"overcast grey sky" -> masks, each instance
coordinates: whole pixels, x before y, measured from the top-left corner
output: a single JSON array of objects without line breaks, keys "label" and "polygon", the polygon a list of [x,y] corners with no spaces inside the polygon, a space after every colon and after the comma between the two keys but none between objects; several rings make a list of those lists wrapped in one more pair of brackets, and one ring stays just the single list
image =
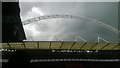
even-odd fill
[{"label": "overcast grey sky", "polygon": [[[83,38],[88,41],[94,41],[98,38],[96,37],[101,37],[111,42],[113,41],[113,42],[117,41],[118,37],[115,33],[103,27],[93,23],[93,21],[85,19],[46,19],[48,20],[44,20],[37,22],[32,23],[24,26],[25,32],[26,32],[27,40],[42,41],[53,41],[57,40],[57,41],[61,40],[68,41],[74,41],[76,38],[76,36],[81,36],[79,37]],[[76,16],[80,16],[92,18],[112,26],[116,28],[118,27],[118,4],[117,2],[113,2],[109,3],[105,2],[100,3],[100,2],[80,2],[44,2],[22,2],[20,3],[21,13],[21,17],[22,21],[32,18],[40,16],[49,15],[60,14],[58,15],[64,14],[64,15],[68,14]],[[82,41],[79,39],[78,37],[78,41]]]}]

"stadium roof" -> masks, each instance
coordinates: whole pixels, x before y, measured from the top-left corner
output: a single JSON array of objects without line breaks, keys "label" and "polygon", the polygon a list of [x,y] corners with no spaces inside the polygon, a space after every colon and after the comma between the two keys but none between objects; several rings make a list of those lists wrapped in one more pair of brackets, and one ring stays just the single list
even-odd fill
[{"label": "stadium roof", "polygon": [[61,49],[75,50],[120,50],[120,45],[117,43],[104,43],[100,42],[102,43],[94,42],[76,42],[62,41],[23,41],[25,42],[21,42],[7,43],[2,43],[2,45],[0,45],[0,48],[3,49],[60,49],[63,50]]}]

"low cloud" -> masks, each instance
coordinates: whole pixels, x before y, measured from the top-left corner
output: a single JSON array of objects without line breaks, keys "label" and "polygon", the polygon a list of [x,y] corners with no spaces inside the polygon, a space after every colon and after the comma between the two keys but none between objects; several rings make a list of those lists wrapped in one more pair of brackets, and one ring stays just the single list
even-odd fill
[{"label": "low cloud", "polygon": [[21,17],[22,21],[32,18],[39,16],[43,16],[44,14],[41,10],[40,8],[36,7],[32,7],[28,12]]}]

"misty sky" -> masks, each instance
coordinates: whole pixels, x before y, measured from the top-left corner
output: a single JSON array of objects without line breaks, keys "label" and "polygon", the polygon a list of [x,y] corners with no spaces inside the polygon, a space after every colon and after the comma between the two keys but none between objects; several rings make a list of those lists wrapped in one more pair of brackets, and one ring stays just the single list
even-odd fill
[{"label": "misty sky", "polygon": [[[99,25],[100,24],[96,24],[91,20],[85,18],[79,19],[61,18],[55,19],[48,19],[32,23],[24,26],[25,31],[27,39],[27,40],[41,41],[62,41],[60,40],[67,41],[75,41],[75,39],[78,41],[83,41],[80,39],[84,39],[87,41],[93,42],[94,41],[99,37],[100,37],[110,42],[116,42],[118,39],[118,35],[115,33],[104,27]],[[97,20],[103,23],[105,23],[116,28],[118,27],[118,3],[116,2],[22,2],[20,3],[21,13],[21,17],[22,21],[32,18],[47,15],[56,15],[54,14],[63,15],[71,15],[81,17],[86,17]]]}]

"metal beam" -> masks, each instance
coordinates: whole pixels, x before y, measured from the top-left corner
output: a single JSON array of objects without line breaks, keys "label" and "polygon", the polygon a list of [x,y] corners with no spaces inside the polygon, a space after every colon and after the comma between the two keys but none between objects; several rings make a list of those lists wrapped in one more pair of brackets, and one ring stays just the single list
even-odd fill
[{"label": "metal beam", "polygon": [[70,48],[70,49],[74,46],[75,42],[74,42]]},{"label": "metal beam", "polygon": [[39,42],[37,42],[37,46],[39,50]]},{"label": "metal beam", "polygon": [[97,42],[94,46],[89,49],[91,50],[98,44],[100,43]]},{"label": "metal beam", "polygon": [[50,41],[49,49],[51,49],[51,43]]},{"label": "metal beam", "polygon": [[100,50],[104,49],[104,48],[110,44],[109,42],[108,44],[101,48]]},{"label": "metal beam", "polygon": [[63,41],[59,49],[61,49],[64,42]]},{"label": "metal beam", "polygon": [[7,41],[7,44],[11,50],[11,46]]},{"label": "metal beam", "polygon": [[80,49],[81,50],[87,43],[86,41]]},{"label": "metal beam", "polygon": [[26,49],[25,43],[23,42],[24,49]]}]

